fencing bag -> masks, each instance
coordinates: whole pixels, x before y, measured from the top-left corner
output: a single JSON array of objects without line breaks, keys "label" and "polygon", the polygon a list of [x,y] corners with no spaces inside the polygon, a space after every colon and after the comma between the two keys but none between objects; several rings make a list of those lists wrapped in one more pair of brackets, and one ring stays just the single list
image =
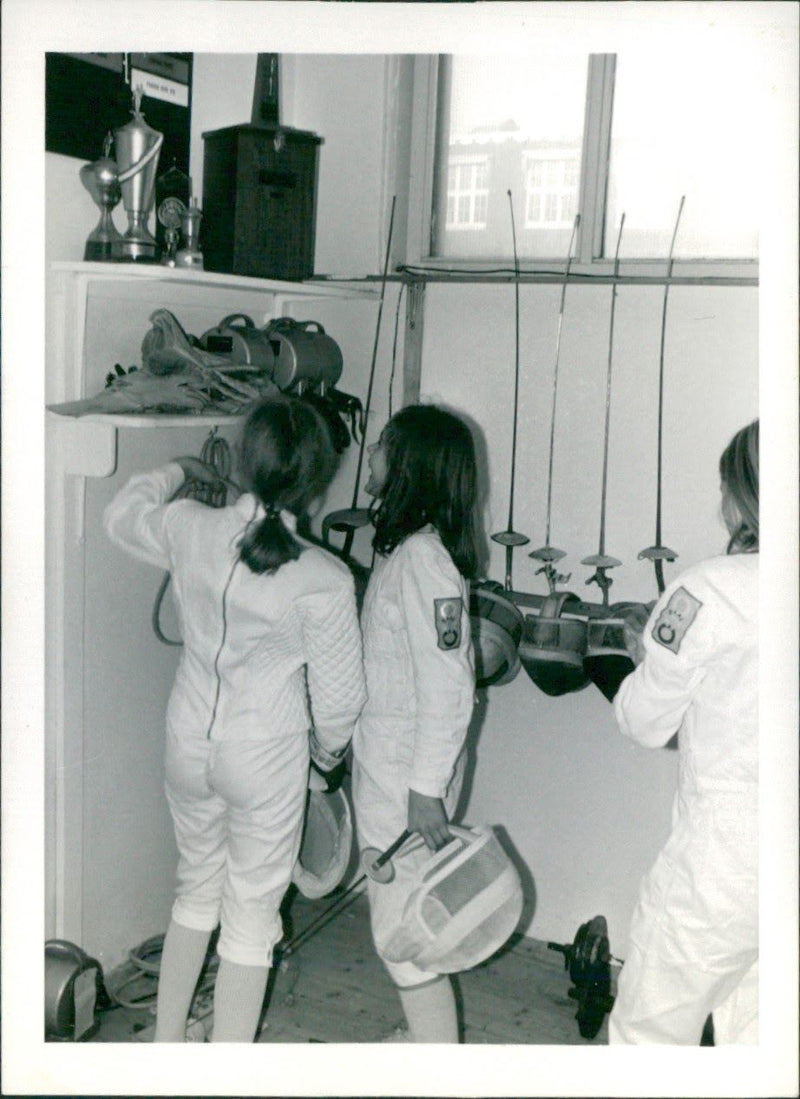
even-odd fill
[{"label": "fencing bag", "polygon": [[45,942],[45,1040],[49,1042],[86,1040],[94,1035],[101,1025],[97,1009],[98,1003],[106,996],[100,964],[75,944],[66,940],[55,939]]},{"label": "fencing bag", "polygon": [[346,793],[341,788],[331,793],[309,790],[304,828],[299,856],[292,873],[292,880],[301,894],[308,899],[318,899],[332,892],[343,881],[350,859],[353,840],[352,816]]},{"label": "fencing bag", "polygon": [[508,939],[518,924],[523,904],[523,893],[519,874],[492,831],[487,827],[463,828],[449,825],[453,840],[431,856],[418,872],[418,878],[406,902],[400,924],[383,949],[384,958],[393,962],[411,961],[422,969],[434,973],[459,972],[476,966],[497,951]]}]

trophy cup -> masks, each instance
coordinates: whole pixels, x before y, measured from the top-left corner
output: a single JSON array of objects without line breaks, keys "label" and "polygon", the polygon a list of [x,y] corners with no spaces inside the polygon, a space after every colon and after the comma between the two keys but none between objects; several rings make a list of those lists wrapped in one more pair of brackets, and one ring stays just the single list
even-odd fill
[{"label": "trophy cup", "polygon": [[153,205],[156,171],[163,135],[147,124],[140,110],[142,89],[138,86],[133,94],[133,119],[114,132],[115,154],[122,199],[129,225],[119,244],[119,258],[124,261],[156,262],[158,249],[157,242],[148,229],[147,222]]},{"label": "trophy cup", "polygon": [[169,196],[159,206],[157,212],[157,221],[164,230],[164,243],[161,256],[161,265],[174,268],[176,264],[176,254],[180,238],[180,227],[182,223],[182,217],[187,208],[178,196]]},{"label": "trophy cup", "polygon": [[203,269],[203,257],[199,245],[199,230],[202,213],[197,205],[196,200],[192,197],[189,207],[184,210],[181,219],[181,226],[184,239],[183,245],[177,252],[175,256],[175,266]]},{"label": "trophy cup", "polygon": [[84,165],[80,171],[80,179],[101,211],[100,221],[87,239],[84,254],[84,261],[116,261],[119,257],[119,248],[122,238],[115,226],[112,217],[112,212],[121,199],[121,193],[116,162],[109,156],[113,138],[110,132],[106,135],[103,147],[103,156],[93,163]]}]

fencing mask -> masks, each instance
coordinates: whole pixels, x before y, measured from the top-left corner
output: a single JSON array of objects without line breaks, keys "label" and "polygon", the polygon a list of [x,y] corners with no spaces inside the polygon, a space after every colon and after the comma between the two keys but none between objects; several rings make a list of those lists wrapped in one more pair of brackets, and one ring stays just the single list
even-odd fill
[{"label": "fencing mask", "polygon": [[308,899],[318,899],[332,892],[341,882],[346,872],[350,858],[353,839],[352,815],[347,797],[342,788],[330,793],[309,789],[303,836],[299,856],[292,873],[292,880],[302,895]]},{"label": "fencing mask", "polygon": [[393,962],[412,961],[422,969],[435,973],[459,972],[476,966],[497,951],[514,931],[522,912],[523,894],[519,874],[490,828],[479,826],[469,829],[449,825],[453,840],[434,854],[422,865],[416,882],[406,902],[401,923],[384,948],[384,957]]}]

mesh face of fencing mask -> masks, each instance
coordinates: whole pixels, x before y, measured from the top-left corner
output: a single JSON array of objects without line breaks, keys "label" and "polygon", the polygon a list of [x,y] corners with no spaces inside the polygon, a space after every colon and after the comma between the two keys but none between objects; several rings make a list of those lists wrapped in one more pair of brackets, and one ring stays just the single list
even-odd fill
[{"label": "mesh face of fencing mask", "polygon": [[419,871],[418,881],[407,900],[400,925],[384,948],[383,954],[390,962],[412,961],[423,970],[436,973],[458,972],[478,965],[502,946],[513,932],[522,913],[523,893],[518,873],[492,831],[488,827],[460,828],[450,825],[454,839],[429,859]]},{"label": "mesh face of fencing mask", "polygon": [[352,817],[348,800],[343,789],[331,793],[309,790],[305,822],[300,852],[292,874],[292,880],[300,892],[308,899],[318,899],[328,894],[340,884],[346,872],[351,853],[353,838]]}]

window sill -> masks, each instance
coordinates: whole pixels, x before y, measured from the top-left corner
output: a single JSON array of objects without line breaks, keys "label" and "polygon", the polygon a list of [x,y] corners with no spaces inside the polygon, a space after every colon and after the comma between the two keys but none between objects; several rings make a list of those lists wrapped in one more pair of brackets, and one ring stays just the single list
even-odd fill
[{"label": "window sill", "polygon": [[[615,276],[613,260],[604,260],[589,264],[572,263],[567,278],[569,284],[668,285],[757,286],[759,282],[759,267],[757,260],[686,260],[673,262],[671,274],[667,274],[665,261],[642,260],[623,263]],[[391,279],[431,282],[455,282],[506,283],[515,281],[516,275],[513,262],[507,259],[476,261],[449,260],[441,258],[430,258],[417,265],[399,265]],[[521,262],[518,275],[520,283],[563,283],[565,278],[564,260]]]}]

